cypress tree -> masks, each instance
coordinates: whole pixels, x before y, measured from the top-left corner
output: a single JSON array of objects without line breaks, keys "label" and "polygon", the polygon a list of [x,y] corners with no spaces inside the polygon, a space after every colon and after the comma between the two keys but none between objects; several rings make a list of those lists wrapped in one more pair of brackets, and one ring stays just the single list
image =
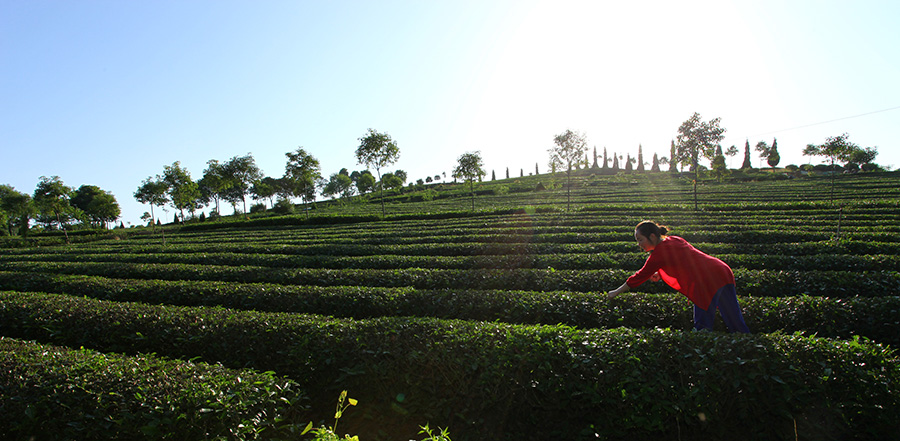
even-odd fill
[{"label": "cypress tree", "polygon": [[746,140],[745,147],[745,154],[742,166],[741,165],[741,170],[750,169],[752,169],[752,167],[750,159],[750,151],[749,140]]},{"label": "cypress tree", "polygon": [[641,172],[645,171],[645,169],[643,164],[642,147],[640,143],[639,145],[639,149],[637,163],[637,171]]},{"label": "cypress tree", "polygon": [[674,140],[672,140],[670,149],[669,170],[671,172],[677,172],[677,167],[676,150]]},{"label": "cypress tree", "polygon": [[780,156],[777,150],[777,139],[773,139],[773,143],[767,158],[767,162],[770,167],[773,167],[773,171],[774,173],[774,168],[780,161]]}]

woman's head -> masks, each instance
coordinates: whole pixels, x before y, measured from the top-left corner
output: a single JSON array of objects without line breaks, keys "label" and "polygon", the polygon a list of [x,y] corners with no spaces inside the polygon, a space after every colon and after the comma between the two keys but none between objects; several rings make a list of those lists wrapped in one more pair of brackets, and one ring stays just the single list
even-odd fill
[{"label": "woman's head", "polygon": [[650,221],[644,221],[639,223],[635,229],[635,238],[639,246],[646,251],[651,251],[664,239],[668,232],[666,227]]}]

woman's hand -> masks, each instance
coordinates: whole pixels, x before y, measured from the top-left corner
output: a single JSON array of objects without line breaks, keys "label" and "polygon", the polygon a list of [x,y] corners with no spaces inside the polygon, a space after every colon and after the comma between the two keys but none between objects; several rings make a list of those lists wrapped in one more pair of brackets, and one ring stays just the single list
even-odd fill
[{"label": "woman's hand", "polygon": [[653,282],[657,282],[661,280],[661,277],[658,272],[652,275],[649,280]]},{"label": "woman's hand", "polygon": [[610,291],[606,294],[609,296],[607,297],[611,299],[622,293],[627,292],[631,289],[630,288],[627,284],[628,283],[623,283],[622,285],[614,290]]}]

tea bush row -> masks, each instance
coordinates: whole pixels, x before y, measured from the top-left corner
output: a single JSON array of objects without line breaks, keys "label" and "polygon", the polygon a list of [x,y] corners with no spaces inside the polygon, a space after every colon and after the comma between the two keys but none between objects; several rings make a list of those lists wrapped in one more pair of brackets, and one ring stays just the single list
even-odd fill
[{"label": "tea bush row", "polygon": [[[457,244],[480,243],[516,243],[589,244],[607,242],[622,242],[633,241],[633,230],[602,233],[594,232],[546,233],[538,234],[526,229],[517,232],[485,233],[475,229],[457,234],[420,234],[413,230],[399,230],[375,234],[345,234],[335,238],[316,238],[297,242],[282,239],[272,243],[287,244],[305,244],[309,245],[344,244],[388,245],[451,243]],[[731,232],[700,230],[691,232],[677,231],[672,232],[691,242],[704,242],[746,244],[767,244],[827,241],[833,238],[835,230],[822,230],[813,231],[797,231],[793,230],[771,231],[762,231],[754,230]],[[882,242],[900,242],[900,238],[895,232],[853,232],[845,234],[847,239],[859,241]],[[238,237],[224,238],[210,238],[209,242],[249,242],[246,238]],[[189,243],[198,243],[196,239]]]},{"label": "tea bush row", "polygon": [[[287,285],[411,287],[418,289],[496,289],[538,291],[567,291],[590,292],[605,291],[620,285],[633,271],[612,269],[598,270],[514,269],[426,269],[418,268],[396,269],[291,269],[243,266],[188,265],[180,264],[143,264],[100,262],[8,262],[4,264],[5,270],[66,274],[75,274],[133,279],[189,280],[224,281],[247,283],[271,283]],[[739,292],[744,295],[780,297],[802,295],[841,297],[877,297],[900,294],[900,271],[812,271],[749,270],[739,268],[734,271]],[[652,293],[669,292],[671,288],[661,283],[645,283],[640,290]]]},{"label": "tea bush row", "polygon": [[[693,324],[691,303],[679,294],[655,294],[633,293],[610,300],[599,293],[514,291],[510,290],[418,290],[414,289],[349,286],[325,287],[198,281],[131,280],[34,273],[0,272],[0,290],[58,293],[106,300],[189,306],[219,306],[235,309],[319,314],[361,319],[389,316],[415,316],[484,321],[499,321],[517,324],[562,324],[583,328],[613,328],[622,326],[632,328],[670,327],[689,330]],[[754,333],[802,332],[822,337],[849,338],[856,334],[895,347],[900,346],[900,296],[889,296],[878,298],[855,297],[846,299],[804,296],[790,297],[741,297],[740,301],[746,322]],[[725,331],[720,319],[715,328]]]},{"label": "tea bush row", "polygon": [[[451,428],[455,439],[693,439],[701,436],[734,439],[795,439],[795,433],[806,439],[884,439],[894,436],[900,420],[900,368],[893,350],[857,339],[844,341],[789,335],[740,335],[659,330],[581,330],[564,326],[527,326],[484,322],[396,317],[366,320],[340,320],[318,316],[120,303],[46,294],[4,293],[0,305],[2,334],[73,346],[85,345],[101,351],[152,352],[171,357],[221,361],[230,365],[277,372],[307,387],[348,389],[370,408],[367,419],[395,427],[409,427],[412,437],[416,419]],[[334,403],[331,392],[322,400]],[[348,424],[344,429],[360,434]]]},{"label": "tea bush row", "polygon": [[[8,256],[0,255],[0,263],[21,261],[42,262],[114,262],[144,264],[176,264],[246,266],[277,268],[377,269],[504,269],[527,268],[554,268],[559,270],[640,269],[648,256],[642,253],[541,254],[537,255],[518,254],[479,256],[414,256],[392,255],[356,256],[213,253],[169,253],[52,254]],[[718,258],[726,262],[734,269],[760,269],[838,271],[900,271],[900,255],[820,255],[804,256],[778,255],[717,254]]]},{"label": "tea bush row", "polygon": [[[626,241],[579,244],[527,243],[471,243],[463,244],[447,243],[392,245],[328,244],[296,245],[229,242],[224,238],[216,243],[204,244],[188,243],[173,245],[133,243],[96,244],[89,247],[67,248],[34,248],[22,250],[0,250],[0,259],[25,260],[34,257],[50,255],[67,256],[71,259],[90,259],[92,255],[113,253],[162,254],[222,253],[239,254],[274,254],[295,256],[334,256],[341,257],[395,255],[410,256],[481,256],[567,254],[634,253],[639,250],[633,239]],[[865,242],[849,240],[841,241],[826,240],[817,242],[802,242],[771,244],[741,244],[693,242],[694,247],[715,255],[740,254],[777,256],[846,255],[900,255],[900,242]]]},{"label": "tea bush row", "polygon": [[304,427],[290,422],[308,415],[304,402],[306,398],[295,382],[275,376],[271,373],[244,369],[227,369],[220,365],[168,359],[153,355],[127,356],[72,349],[0,337],[0,425],[0,439],[153,440],[246,440],[287,438]]}]

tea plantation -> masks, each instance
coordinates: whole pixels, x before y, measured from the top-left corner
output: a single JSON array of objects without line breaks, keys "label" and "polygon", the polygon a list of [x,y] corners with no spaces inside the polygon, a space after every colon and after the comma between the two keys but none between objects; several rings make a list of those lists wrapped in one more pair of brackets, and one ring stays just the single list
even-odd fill
[{"label": "tea plantation", "polygon": [[[892,172],[836,177],[804,177],[741,182],[704,182],[695,190],[689,179],[663,174],[600,176],[582,172],[573,182],[569,207],[564,177],[537,176],[481,183],[474,204],[464,187],[445,184],[388,195],[386,218],[376,198],[320,203],[312,210],[293,215],[262,215],[77,236],[69,246],[50,234],[5,243],[0,253],[0,439],[309,439],[299,432],[309,423],[332,426],[334,402],[343,389],[360,402],[342,416],[338,429],[367,441],[420,439],[419,426],[446,427],[454,440],[676,440],[697,438],[748,440],[891,439],[900,421],[900,257],[900,174]],[[620,285],[647,257],[633,241],[634,226],[643,219],[653,220],[734,268],[740,301],[752,335],[692,332],[690,301],[661,283],[648,283],[611,301],[603,293]]]}]

